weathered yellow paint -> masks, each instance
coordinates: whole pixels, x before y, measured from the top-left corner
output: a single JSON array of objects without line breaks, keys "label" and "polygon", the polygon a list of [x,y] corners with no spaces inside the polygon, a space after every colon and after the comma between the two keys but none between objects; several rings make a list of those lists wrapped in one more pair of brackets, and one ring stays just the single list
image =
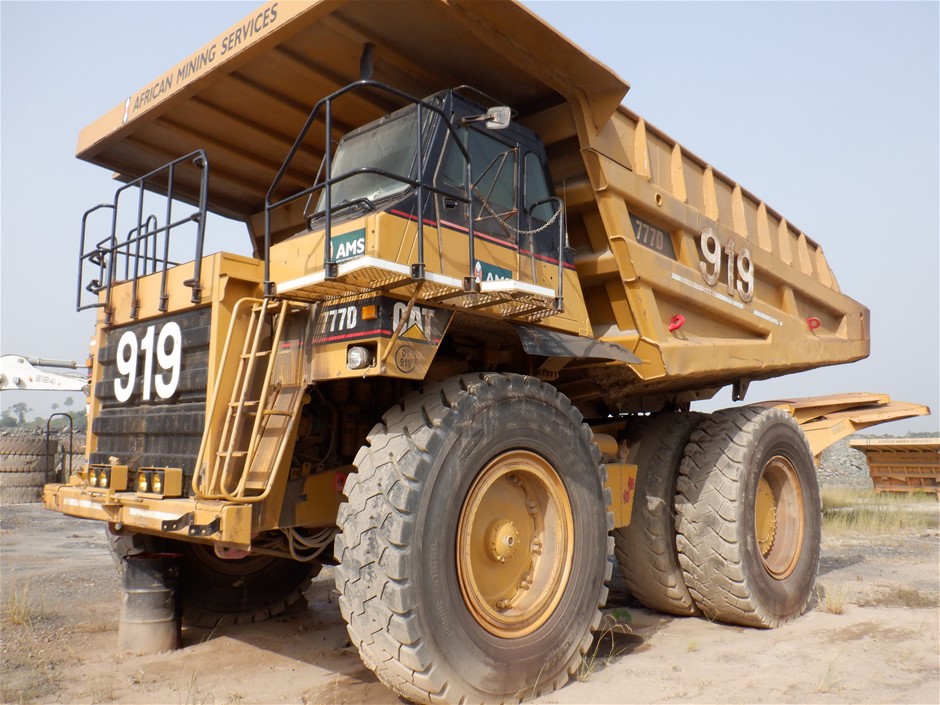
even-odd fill
[{"label": "weathered yellow paint", "polygon": [[354,467],[350,466],[332,471],[311,475],[305,479],[302,494],[302,500],[298,500],[292,511],[292,521],[284,525],[295,525],[310,527],[329,527],[335,524],[337,512],[342,498],[341,491],[343,482],[346,474],[355,471]]},{"label": "weathered yellow paint", "polygon": [[[377,213],[344,223],[333,231],[332,240],[364,230],[364,252],[362,257],[346,260],[337,282],[349,290],[371,291],[380,288],[387,293],[407,300],[416,294],[417,283],[411,278],[408,268],[418,260],[417,224],[408,218],[388,213]],[[475,314],[485,317],[506,318],[507,310],[500,307],[480,307],[480,296],[462,295],[462,280],[471,273],[468,233],[441,223],[424,225],[425,263],[431,278],[422,284],[416,299],[419,303],[433,300],[435,306],[460,310],[473,307]],[[323,259],[323,230],[301,232],[273,246],[271,252],[272,279],[278,283],[278,293],[303,300],[321,300],[343,290],[322,281]],[[521,253],[513,239],[478,235],[475,239],[475,260],[510,272],[513,279],[555,292],[557,287],[558,268],[556,263]],[[564,310],[537,321],[543,326],[580,335],[591,335],[589,320],[577,273],[567,268],[563,274]],[[439,275],[453,281],[452,289],[444,288],[433,275]],[[346,266],[354,271],[344,273]],[[451,294],[441,299],[441,293]]]},{"label": "weathered yellow paint", "polygon": [[940,437],[928,438],[882,439],[854,439],[849,442],[851,447],[865,454],[873,484],[876,492],[921,492],[934,493],[940,500]]},{"label": "weathered yellow paint", "polygon": [[193,525],[207,525],[218,519],[220,523],[220,532],[212,537],[212,541],[233,548],[250,549],[252,535],[251,506],[217,501],[203,501],[187,498],[155,498],[137,495],[133,492],[111,492],[90,488],[81,484],[72,485],[50,484],[43,489],[43,503],[45,507],[71,516],[99,520],[121,525],[128,530],[167,536],[171,538],[194,540],[189,534],[189,523],[174,531],[163,530],[163,522],[178,520],[191,514]]},{"label": "weathered yellow paint", "polygon": [[850,393],[824,396],[762,402],[754,405],[770,408],[780,408],[791,414],[800,425],[809,442],[812,453],[818,458],[823,450],[840,440],[870,426],[911,417],[930,414],[930,409],[924,405],[893,401],[887,394],[873,393]]},{"label": "weathered yellow paint", "polygon": [[631,522],[638,469],[638,465],[621,463],[608,463],[606,467],[607,471],[607,486],[611,494],[611,502],[607,510],[613,514],[614,529],[628,526]]}]

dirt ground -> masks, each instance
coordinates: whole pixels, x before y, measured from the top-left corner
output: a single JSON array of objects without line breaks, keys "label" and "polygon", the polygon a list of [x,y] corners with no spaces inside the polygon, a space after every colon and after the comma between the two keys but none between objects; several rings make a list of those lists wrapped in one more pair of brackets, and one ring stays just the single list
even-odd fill
[{"label": "dirt ground", "polygon": [[[138,657],[117,654],[121,589],[100,525],[57,515],[32,504],[0,507],[0,587],[2,591],[2,703],[152,703],[180,705],[235,703],[401,703],[362,664],[348,641],[332,590],[332,571],[324,570],[307,593],[308,607],[260,625],[235,625],[212,630],[184,629],[182,649],[172,653]],[[872,538],[825,538],[817,590],[843,609],[843,614],[827,613],[823,596],[807,615],[780,629],[767,631],[726,626],[695,618],[671,618],[639,608],[615,583],[607,609],[609,628],[588,656],[577,681],[538,702],[551,703],[940,703],[940,536],[935,528]]]}]

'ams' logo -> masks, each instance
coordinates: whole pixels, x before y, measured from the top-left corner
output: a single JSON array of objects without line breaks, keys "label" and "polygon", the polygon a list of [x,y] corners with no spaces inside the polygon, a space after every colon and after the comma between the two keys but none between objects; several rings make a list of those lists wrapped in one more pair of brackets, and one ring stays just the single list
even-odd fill
[{"label": "'ams' logo", "polygon": [[365,229],[361,228],[344,234],[332,237],[331,242],[331,255],[334,262],[342,262],[365,254]]},{"label": "'ams' logo", "polygon": [[474,273],[477,282],[507,280],[512,278],[512,271],[487,262],[482,262],[478,260],[475,264]]}]

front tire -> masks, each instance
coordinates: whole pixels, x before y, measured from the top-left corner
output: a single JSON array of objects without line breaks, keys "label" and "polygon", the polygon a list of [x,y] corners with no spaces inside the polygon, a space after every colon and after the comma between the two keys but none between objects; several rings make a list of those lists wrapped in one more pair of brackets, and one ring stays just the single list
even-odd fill
[{"label": "front tire", "polygon": [[548,692],[564,684],[577,668],[599,622],[611,568],[608,514],[599,455],[591,433],[566,397],[536,379],[517,375],[487,374],[452,379],[411,396],[386,414],[356,458],[358,472],[349,476],[345,490],[348,500],[340,509],[336,547],[338,600],[352,640],[365,662],[386,685],[412,701],[480,702],[513,701]]},{"label": "front tire", "polygon": [[802,614],[812,596],[819,559],[821,535],[821,505],[813,457],[803,432],[792,416],[782,410],[744,407],[715,412],[693,432],[681,465],[676,502],[679,558],[687,585],[699,608],[708,618],[746,626],[775,627]]}]

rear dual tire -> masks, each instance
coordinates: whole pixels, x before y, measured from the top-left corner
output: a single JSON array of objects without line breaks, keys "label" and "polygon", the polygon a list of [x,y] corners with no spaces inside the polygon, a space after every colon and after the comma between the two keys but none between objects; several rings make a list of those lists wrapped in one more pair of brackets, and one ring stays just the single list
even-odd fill
[{"label": "rear dual tire", "polygon": [[687,441],[692,432],[706,416],[696,413],[660,413],[638,419],[627,427],[624,435],[629,448],[627,462],[638,466],[631,524],[614,531],[615,551],[624,580],[634,598],[650,609],[679,616],[691,616],[699,612],[686,585],[676,546],[675,509],[676,482]]},{"label": "rear dual tire", "polygon": [[692,434],[680,467],[676,495],[678,556],[686,584],[698,608],[710,619],[754,627],[775,627],[802,614],[811,600],[819,561],[821,534],[821,507],[813,457],[803,432],[792,416],[782,410],[744,407],[712,413]]}]

